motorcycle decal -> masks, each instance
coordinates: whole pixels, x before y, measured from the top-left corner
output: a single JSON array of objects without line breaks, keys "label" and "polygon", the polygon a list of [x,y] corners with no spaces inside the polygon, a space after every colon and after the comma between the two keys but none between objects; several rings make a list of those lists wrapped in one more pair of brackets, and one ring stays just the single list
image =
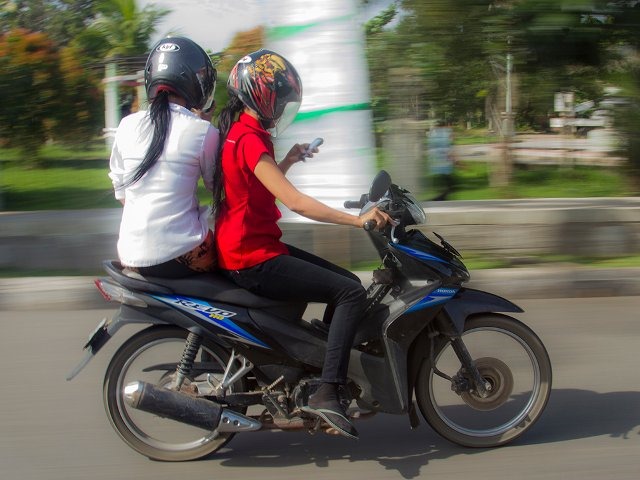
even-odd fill
[{"label": "motorcycle decal", "polygon": [[439,305],[448,301],[459,291],[455,288],[446,288],[442,287],[437,289],[433,291],[408,309],[407,312],[413,312],[438,305]]},{"label": "motorcycle decal", "polygon": [[393,247],[406,253],[420,260],[427,261],[436,261],[442,263],[449,263],[445,260],[435,256],[412,248],[402,245],[393,245]]},{"label": "motorcycle decal", "polygon": [[181,296],[164,296],[152,295],[155,299],[181,310],[194,314],[200,318],[221,328],[232,334],[231,338],[239,340],[246,343],[265,348],[270,349],[269,346],[240,327],[230,319],[238,314],[237,313],[219,308],[211,305],[205,301]]}]

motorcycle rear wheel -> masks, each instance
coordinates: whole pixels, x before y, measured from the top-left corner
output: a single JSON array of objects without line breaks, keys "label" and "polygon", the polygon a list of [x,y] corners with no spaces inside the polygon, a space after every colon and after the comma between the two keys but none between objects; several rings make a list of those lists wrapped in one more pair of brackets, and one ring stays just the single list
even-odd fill
[{"label": "motorcycle rear wheel", "polygon": [[[106,413],[112,425],[120,436],[131,448],[151,459],[165,461],[188,461],[204,457],[217,451],[230,441],[234,434],[210,431],[157,416],[134,408],[128,405],[124,398],[124,387],[130,382],[141,381],[164,386],[171,384],[176,363],[180,360],[188,332],[180,328],[167,326],[152,326],[138,333],[126,341],[114,355],[107,369],[103,385],[103,395]],[[214,379],[219,380],[229,358],[229,353],[214,343],[204,339],[195,359],[203,359],[214,364],[211,374]],[[232,385],[232,391],[244,391],[244,384],[241,378]],[[192,378],[185,381],[185,386],[197,379]],[[156,366],[167,365],[161,369]],[[168,370],[173,364],[174,370]],[[157,367],[149,370],[153,366]]]},{"label": "motorcycle rear wheel", "polygon": [[423,416],[435,431],[445,438],[462,446],[482,448],[501,446],[519,437],[537,421],[546,406],[551,391],[552,369],[548,354],[542,342],[532,330],[518,320],[505,315],[487,314],[472,318],[466,322],[462,339],[482,376],[492,387],[487,397],[482,398],[474,392],[464,391],[457,382],[469,379],[447,339],[441,338],[436,340],[432,357],[423,359],[419,369],[416,385],[416,399]]}]

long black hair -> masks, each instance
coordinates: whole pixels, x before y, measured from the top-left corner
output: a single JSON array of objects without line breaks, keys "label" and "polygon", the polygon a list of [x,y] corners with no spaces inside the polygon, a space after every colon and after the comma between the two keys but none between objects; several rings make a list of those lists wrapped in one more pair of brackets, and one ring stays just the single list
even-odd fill
[{"label": "long black hair", "polygon": [[135,183],[139,180],[154,166],[164,150],[165,143],[167,136],[171,120],[171,113],[169,103],[169,92],[165,90],[160,90],[153,99],[149,108],[149,114],[153,130],[153,134],[151,142],[140,165],[137,168],[132,179],[126,184],[129,186]]},{"label": "long black hair", "polygon": [[222,150],[229,132],[239,113],[244,109],[244,105],[237,95],[229,92],[229,100],[218,116],[219,142],[217,160],[214,171],[214,184],[213,199],[214,211],[217,212],[224,195],[222,179],[223,174],[222,169]]}]

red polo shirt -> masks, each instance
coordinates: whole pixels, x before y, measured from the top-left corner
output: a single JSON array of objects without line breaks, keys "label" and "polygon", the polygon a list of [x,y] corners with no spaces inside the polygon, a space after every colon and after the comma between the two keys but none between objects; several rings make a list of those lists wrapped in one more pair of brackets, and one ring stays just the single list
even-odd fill
[{"label": "red polo shirt", "polygon": [[262,128],[259,121],[248,115],[243,113],[232,126],[223,147],[221,156],[225,197],[216,221],[215,234],[220,268],[231,270],[238,270],[256,265],[276,256],[289,253],[287,247],[280,240],[282,233],[277,224],[281,214],[276,205],[276,199],[263,185],[253,172],[262,154],[267,154],[274,158],[274,150],[269,133]]}]

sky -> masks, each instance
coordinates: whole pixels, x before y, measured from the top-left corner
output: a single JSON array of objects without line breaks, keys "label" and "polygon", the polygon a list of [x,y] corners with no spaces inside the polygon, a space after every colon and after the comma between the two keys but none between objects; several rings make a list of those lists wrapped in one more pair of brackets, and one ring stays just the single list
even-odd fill
[{"label": "sky", "polygon": [[[159,26],[155,41],[169,33],[179,34],[190,37],[206,50],[218,52],[227,47],[234,35],[238,32],[245,31],[257,26],[266,24],[267,11],[265,9],[270,8],[270,0],[138,0],[139,7],[143,8],[150,4],[172,11]],[[392,0],[370,0],[368,9],[364,14],[367,18],[371,18],[384,7],[392,2]]]},{"label": "sky", "polygon": [[150,4],[172,11],[158,27],[157,31],[156,40],[170,33],[179,34],[187,36],[201,45],[204,49],[216,52],[223,50],[229,44],[235,33],[250,29],[263,23],[262,10],[267,1],[262,0],[138,0],[140,8]]}]

